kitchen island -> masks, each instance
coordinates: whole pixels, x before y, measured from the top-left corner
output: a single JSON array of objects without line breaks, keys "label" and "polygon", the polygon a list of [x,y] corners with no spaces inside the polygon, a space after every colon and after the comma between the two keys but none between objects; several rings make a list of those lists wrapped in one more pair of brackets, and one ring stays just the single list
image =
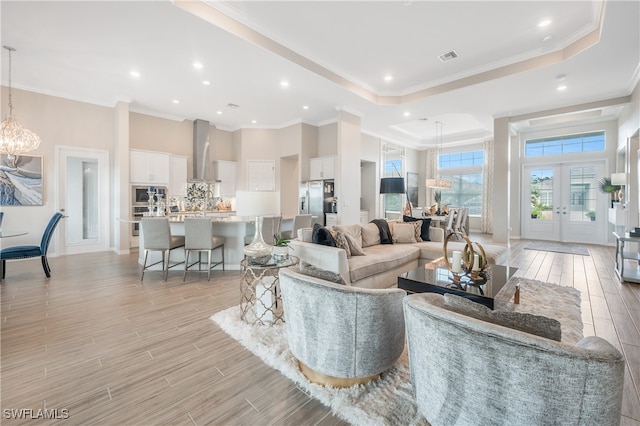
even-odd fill
[{"label": "kitchen island", "polygon": [[[224,253],[225,257],[225,269],[232,270],[240,270],[240,262],[244,257],[243,248],[245,244],[245,236],[253,236],[255,232],[255,218],[236,216],[228,216],[207,213],[206,217],[212,220],[212,234],[225,239]],[[186,213],[174,213],[168,216],[156,218],[168,218],[172,235],[185,235],[184,222],[185,218],[194,217],[202,217],[202,214]],[[184,262],[184,248],[179,248],[171,251],[171,263]],[[144,261],[144,232],[140,232],[138,264],[142,265]],[[154,263],[161,260],[161,253],[153,250],[149,255],[148,264]],[[280,230],[291,229],[293,218],[283,218]],[[121,221],[133,223],[139,222],[141,218],[137,217]],[[190,262],[195,261],[198,252],[190,254]],[[161,270],[161,265],[155,265],[151,270]],[[173,268],[182,270],[183,265]],[[222,269],[222,264],[215,269]]]}]

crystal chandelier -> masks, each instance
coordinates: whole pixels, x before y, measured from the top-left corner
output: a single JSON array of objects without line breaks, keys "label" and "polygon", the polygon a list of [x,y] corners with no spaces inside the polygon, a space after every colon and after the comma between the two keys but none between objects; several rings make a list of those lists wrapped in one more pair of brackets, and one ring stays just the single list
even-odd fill
[{"label": "crystal chandelier", "polygon": [[[451,182],[437,177],[435,178],[430,178],[426,179],[426,188],[443,189],[447,189],[451,188]],[[441,151],[442,145],[442,123],[438,121],[436,123],[436,140],[437,144],[436,149],[436,165]],[[437,136],[439,132],[439,137]]]},{"label": "crystal chandelier", "polygon": [[11,91],[11,70],[12,66],[11,59],[11,54],[15,49],[8,46],[3,46],[9,53],[8,95],[9,115],[2,122],[0,137],[0,153],[9,155],[11,157],[31,151],[37,148],[40,143],[40,139],[36,134],[25,128],[20,124],[16,120],[13,113],[13,109]]}]

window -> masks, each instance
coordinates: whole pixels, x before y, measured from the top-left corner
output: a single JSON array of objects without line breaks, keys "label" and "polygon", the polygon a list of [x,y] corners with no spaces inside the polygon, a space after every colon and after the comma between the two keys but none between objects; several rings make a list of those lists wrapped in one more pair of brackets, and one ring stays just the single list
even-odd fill
[{"label": "window", "polygon": [[439,158],[438,165],[439,169],[462,167],[478,166],[482,167],[484,159],[484,155],[483,151],[474,151],[472,152],[466,152],[440,155]]},{"label": "window", "polygon": [[450,182],[452,187],[441,191],[441,205],[448,205],[468,209],[468,214],[473,215],[481,215],[483,206],[483,179],[482,168],[484,161],[484,150],[477,150],[473,151],[459,152],[442,154],[438,156],[438,173],[441,178]]},{"label": "window", "polygon": [[[383,166],[382,177],[404,177],[403,167],[404,148],[400,146],[396,146],[388,143],[383,146]],[[404,207],[403,202],[404,198],[404,194],[384,194],[384,216],[388,218],[395,218],[401,215]]]},{"label": "window", "polygon": [[442,178],[451,182],[451,189],[442,190],[442,195],[441,204],[454,206],[468,209],[468,214],[473,215],[481,215],[483,202],[482,196],[483,184],[483,177],[482,173],[475,173],[471,174],[443,175]]},{"label": "window", "polygon": [[528,157],[553,155],[605,151],[605,131],[587,133],[547,138],[528,140],[525,143],[525,156]]}]

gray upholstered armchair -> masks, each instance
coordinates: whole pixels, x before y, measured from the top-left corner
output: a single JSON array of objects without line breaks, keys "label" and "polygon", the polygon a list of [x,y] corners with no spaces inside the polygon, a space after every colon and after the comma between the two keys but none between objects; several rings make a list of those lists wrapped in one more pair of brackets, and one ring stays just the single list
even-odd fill
[{"label": "gray upholstered armchair", "polygon": [[288,340],[293,355],[297,358],[302,373],[312,382],[335,387],[346,387],[376,379],[381,373],[390,368],[403,352],[405,341],[402,300],[406,293],[399,289],[365,289],[338,284],[301,274],[291,269],[284,269],[279,271]]},{"label": "gray upholstered armchair", "polygon": [[432,426],[461,424],[490,425],[554,424],[559,425],[618,425],[620,420],[625,360],[615,347],[599,337],[586,337],[574,344],[560,342],[469,317],[445,308],[444,296],[437,294],[424,293],[407,296],[404,301],[411,379],[419,411]]}]

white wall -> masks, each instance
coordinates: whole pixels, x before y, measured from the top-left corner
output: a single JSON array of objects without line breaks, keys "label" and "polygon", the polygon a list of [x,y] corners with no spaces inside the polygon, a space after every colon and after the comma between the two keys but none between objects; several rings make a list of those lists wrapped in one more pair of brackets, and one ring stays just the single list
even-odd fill
[{"label": "white wall", "polygon": [[[111,151],[114,139],[114,109],[21,90],[12,87],[12,100],[15,114],[20,124],[38,135],[42,141],[40,147],[28,154],[43,157],[43,206],[3,206],[4,215],[3,228],[29,229],[29,234],[11,239],[10,245],[39,245],[42,233],[52,215],[58,209],[56,195],[56,181],[55,146],[60,145],[107,150]],[[55,233],[48,254],[53,257],[57,254],[57,236]],[[1,105],[8,105],[8,92],[3,85],[1,100]]]},{"label": "white wall", "polygon": [[333,123],[318,127],[317,152],[317,157],[337,155],[337,140],[338,134],[337,123]]}]

